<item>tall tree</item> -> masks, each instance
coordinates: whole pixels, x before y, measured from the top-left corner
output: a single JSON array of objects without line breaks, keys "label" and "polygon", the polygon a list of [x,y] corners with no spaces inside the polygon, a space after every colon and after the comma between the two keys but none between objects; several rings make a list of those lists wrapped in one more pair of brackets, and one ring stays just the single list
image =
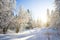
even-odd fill
[{"label": "tall tree", "polygon": [[50,16],[50,11],[51,10],[47,9],[47,26],[51,25],[50,24],[51,14]]},{"label": "tall tree", "polygon": [[59,32],[60,28],[60,0],[55,0],[55,10],[52,16],[52,21],[51,19],[52,23],[51,21],[51,26],[55,27],[55,30],[56,28]]},{"label": "tall tree", "polygon": [[17,0],[0,0],[0,26],[3,30],[3,33],[6,33],[9,26],[10,21],[13,19],[14,11],[13,13],[15,5],[16,1]]},{"label": "tall tree", "polygon": [[24,31],[27,26],[27,29],[29,25],[28,24],[32,25],[31,24],[31,18],[29,9],[27,9],[27,10],[22,7],[24,6],[20,6],[19,15],[18,14],[18,19],[20,23],[20,28],[21,32],[23,29]]}]

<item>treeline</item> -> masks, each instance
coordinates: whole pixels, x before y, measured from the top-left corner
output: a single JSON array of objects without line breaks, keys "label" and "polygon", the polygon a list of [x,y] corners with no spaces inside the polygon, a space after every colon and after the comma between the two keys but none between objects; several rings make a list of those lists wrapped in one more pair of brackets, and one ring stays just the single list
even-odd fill
[{"label": "treeline", "polygon": [[[20,30],[20,32],[25,30],[32,29],[37,27],[40,28],[41,26],[41,21],[37,19],[37,22],[36,22],[33,20],[31,10],[27,9],[23,9],[25,8],[22,6],[21,6],[17,9],[20,9],[15,13],[15,9],[16,11],[16,0],[0,0],[0,33],[4,33],[3,34],[7,33],[8,30],[14,30],[17,34]],[[44,26],[49,27],[49,26],[53,26],[60,23],[59,20],[60,14],[60,10],[59,12],[60,8],[60,5],[57,5],[58,4],[59,4],[57,0],[54,2],[56,2],[56,10],[55,11],[51,11],[51,16],[48,8],[47,11],[48,20],[46,24],[44,24]],[[17,15],[14,15],[14,13],[16,14]],[[17,14],[16,13],[19,13]]]},{"label": "treeline", "polygon": [[15,10],[16,6],[16,0],[0,0],[0,26],[1,32],[0,33],[6,34],[5,33],[9,30],[7,29],[14,30],[15,30],[16,33],[20,32],[18,31],[23,31],[27,29],[32,29],[33,28],[32,25],[32,19],[31,14],[29,9],[26,10],[22,7],[19,8],[19,10],[18,15],[14,15],[14,12],[16,9]]}]

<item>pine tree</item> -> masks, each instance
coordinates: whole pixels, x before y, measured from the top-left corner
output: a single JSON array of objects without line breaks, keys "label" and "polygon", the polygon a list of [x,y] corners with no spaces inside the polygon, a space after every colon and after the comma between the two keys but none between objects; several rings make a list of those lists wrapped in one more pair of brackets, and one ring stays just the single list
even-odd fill
[{"label": "pine tree", "polygon": [[50,24],[50,17],[51,19],[50,11],[51,10],[47,9],[47,22],[46,26],[48,27]]},{"label": "pine tree", "polygon": [[51,26],[54,27],[55,27],[55,30],[56,28],[59,32],[60,28],[60,0],[55,0],[55,10],[53,14],[51,20],[52,18],[51,22]]}]

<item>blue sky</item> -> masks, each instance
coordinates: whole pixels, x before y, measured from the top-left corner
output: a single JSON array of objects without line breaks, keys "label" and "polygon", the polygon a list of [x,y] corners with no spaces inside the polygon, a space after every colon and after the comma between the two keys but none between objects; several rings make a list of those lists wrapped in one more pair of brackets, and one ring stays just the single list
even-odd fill
[{"label": "blue sky", "polygon": [[45,16],[43,15],[46,14],[47,7],[49,10],[55,9],[54,8],[54,0],[16,0],[17,2],[16,1],[17,5],[16,5],[18,9],[20,5],[23,5],[25,9],[30,9],[32,13],[32,15],[34,19],[38,18],[41,14],[44,14],[41,16]]}]

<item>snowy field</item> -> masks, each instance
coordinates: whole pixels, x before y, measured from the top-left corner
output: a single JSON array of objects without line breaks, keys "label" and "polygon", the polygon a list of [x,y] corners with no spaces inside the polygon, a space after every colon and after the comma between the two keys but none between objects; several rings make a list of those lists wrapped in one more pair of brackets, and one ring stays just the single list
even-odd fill
[{"label": "snowy field", "polygon": [[21,32],[17,33],[10,33],[12,32],[5,34],[0,34],[0,40],[60,40],[60,34],[56,31],[58,30],[52,29],[43,28],[41,29],[34,29],[26,31],[19,33]]}]

